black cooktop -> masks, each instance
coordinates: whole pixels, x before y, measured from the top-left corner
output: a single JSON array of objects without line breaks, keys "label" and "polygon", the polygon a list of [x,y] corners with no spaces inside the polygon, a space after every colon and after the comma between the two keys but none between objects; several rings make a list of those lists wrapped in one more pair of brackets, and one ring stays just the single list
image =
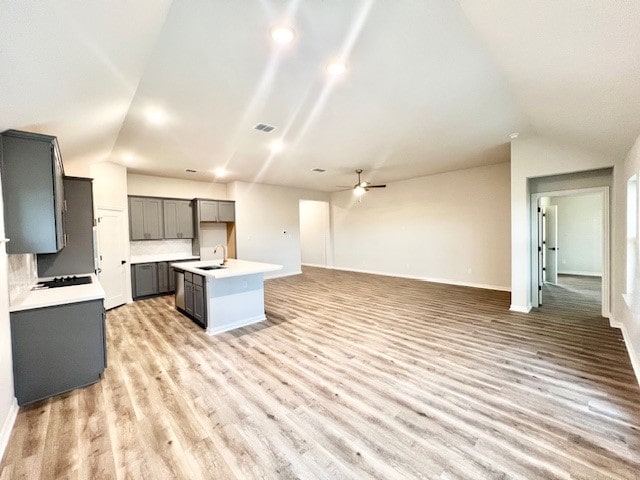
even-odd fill
[{"label": "black cooktop", "polygon": [[37,289],[52,288],[81,285],[93,283],[92,282],[91,276],[69,276],[65,277],[57,277],[52,280],[41,282],[38,283],[35,288]]}]

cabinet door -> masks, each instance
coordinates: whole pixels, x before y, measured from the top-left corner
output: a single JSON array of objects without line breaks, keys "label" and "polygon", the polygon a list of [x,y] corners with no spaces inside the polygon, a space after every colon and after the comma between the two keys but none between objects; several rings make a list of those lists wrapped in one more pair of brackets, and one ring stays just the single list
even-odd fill
[{"label": "cabinet door", "polygon": [[194,291],[192,282],[185,281],[184,283],[185,307],[185,311],[193,316],[194,310]]},{"label": "cabinet door", "polygon": [[173,267],[169,267],[168,270],[168,291],[171,292],[175,292],[176,288],[175,287],[175,270]]},{"label": "cabinet door", "polygon": [[146,235],[146,239],[162,239],[164,234],[163,229],[162,200],[158,199],[148,198],[144,200],[144,227]]},{"label": "cabinet door", "polygon": [[235,222],[235,202],[224,202],[220,201],[222,202],[218,202],[218,222]]},{"label": "cabinet door", "polygon": [[202,326],[206,328],[207,324],[206,319],[206,310],[204,290],[204,286],[197,285],[193,284],[193,316]]},{"label": "cabinet door", "polygon": [[129,214],[130,236],[130,240],[145,240],[144,214],[144,198],[129,197]]},{"label": "cabinet door", "polygon": [[163,200],[164,224],[164,239],[174,239],[179,238],[178,211],[178,202],[174,200]]},{"label": "cabinet door", "polygon": [[158,294],[158,286],[157,263],[146,263],[144,264],[140,264],[134,265],[135,288],[134,292],[136,297]]},{"label": "cabinet door", "polygon": [[194,226],[193,228],[194,220],[193,215],[192,202],[188,201],[177,201],[177,230],[180,238],[192,239],[194,235]]},{"label": "cabinet door", "polygon": [[64,187],[67,209],[65,213],[65,221],[66,247],[56,254],[39,254],[37,258],[38,277],[49,277],[93,272],[95,268],[94,261],[93,229],[94,219],[92,188],[92,180],[87,178],[64,177]]},{"label": "cabinet door", "polygon": [[157,262],[158,282],[158,293],[165,293],[169,292],[169,266],[168,262]]},{"label": "cabinet door", "polygon": [[218,222],[218,201],[200,201],[200,222]]},{"label": "cabinet door", "polygon": [[102,300],[89,301],[16,312],[11,313],[11,335],[15,392],[19,406],[96,382],[105,367],[106,355],[103,332],[104,325]]},{"label": "cabinet door", "polygon": [[12,254],[32,253],[43,254],[59,252],[64,246],[63,216],[64,194],[62,180],[63,170],[55,138],[50,136],[10,130],[1,134],[0,142],[1,176],[5,215],[5,235],[12,240],[6,245],[7,253]]}]

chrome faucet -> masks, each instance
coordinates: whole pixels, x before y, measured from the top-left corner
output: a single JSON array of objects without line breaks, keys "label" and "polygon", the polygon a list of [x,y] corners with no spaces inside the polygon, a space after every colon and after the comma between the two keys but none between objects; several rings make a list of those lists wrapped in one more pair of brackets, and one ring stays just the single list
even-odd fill
[{"label": "chrome faucet", "polygon": [[226,245],[220,244],[219,244],[214,247],[214,254],[217,253],[219,247],[221,247],[223,250],[223,260],[222,265],[226,265],[228,261],[227,253],[227,249]]}]

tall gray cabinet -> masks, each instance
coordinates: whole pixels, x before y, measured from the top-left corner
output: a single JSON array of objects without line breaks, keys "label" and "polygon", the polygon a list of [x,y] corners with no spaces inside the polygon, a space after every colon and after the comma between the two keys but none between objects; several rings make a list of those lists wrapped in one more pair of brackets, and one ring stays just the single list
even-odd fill
[{"label": "tall gray cabinet", "polygon": [[54,254],[40,254],[37,259],[38,275],[44,277],[89,273],[93,273],[95,269],[93,234],[94,221],[92,179],[75,177],[64,177],[64,189],[67,208],[64,218],[65,232],[67,239],[65,248]]},{"label": "tall gray cabinet", "polygon": [[64,203],[63,166],[56,137],[13,130],[7,130],[0,135],[0,148],[4,205],[5,229],[7,237],[11,240],[7,245],[7,254],[31,253],[54,253],[59,251],[65,246],[63,219]]}]

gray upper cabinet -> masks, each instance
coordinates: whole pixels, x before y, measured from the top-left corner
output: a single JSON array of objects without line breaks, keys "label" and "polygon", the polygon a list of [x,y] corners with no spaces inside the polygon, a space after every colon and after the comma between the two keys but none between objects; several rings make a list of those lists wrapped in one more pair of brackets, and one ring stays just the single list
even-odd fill
[{"label": "gray upper cabinet", "polygon": [[66,247],[59,252],[52,254],[39,254],[37,258],[38,276],[47,277],[93,272],[95,268],[94,261],[93,229],[94,221],[92,185],[92,178],[64,177],[64,189],[67,208],[64,219],[66,238]]},{"label": "gray upper cabinet", "polygon": [[162,199],[157,198],[137,197],[129,197],[130,229],[130,240],[149,240],[162,239],[164,235],[163,220],[163,208]]},{"label": "gray upper cabinet", "polygon": [[193,217],[192,202],[188,200],[163,199],[164,219],[164,238],[169,239],[173,239],[180,238],[189,239],[193,238],[194,231],[193,226]]},{"label": "gray upper cabinet", "polygon": [[6,236],[11,240],[7,245],[7,253],[13,254],[26,253],[56,253],[64,247],[63,213],[64,205],[63,166],[56,138],[52,136],[9,130],[0,135],[0,148]]},{"label": "gray upper cabinet", "polygon": [[220,201],[218,204],[218,222],[235,222],[235,203],[233,202]]},{"label": "gray upper cabinet", "polygon": [[199,200],[200,222],[235,222],[235,203],[231,201],[221,201]]},{"label": "gray upper cabinet", "polygon": [[218,201],[211,201],[201,200],[200,203],[200,222],[218,222]]}]

